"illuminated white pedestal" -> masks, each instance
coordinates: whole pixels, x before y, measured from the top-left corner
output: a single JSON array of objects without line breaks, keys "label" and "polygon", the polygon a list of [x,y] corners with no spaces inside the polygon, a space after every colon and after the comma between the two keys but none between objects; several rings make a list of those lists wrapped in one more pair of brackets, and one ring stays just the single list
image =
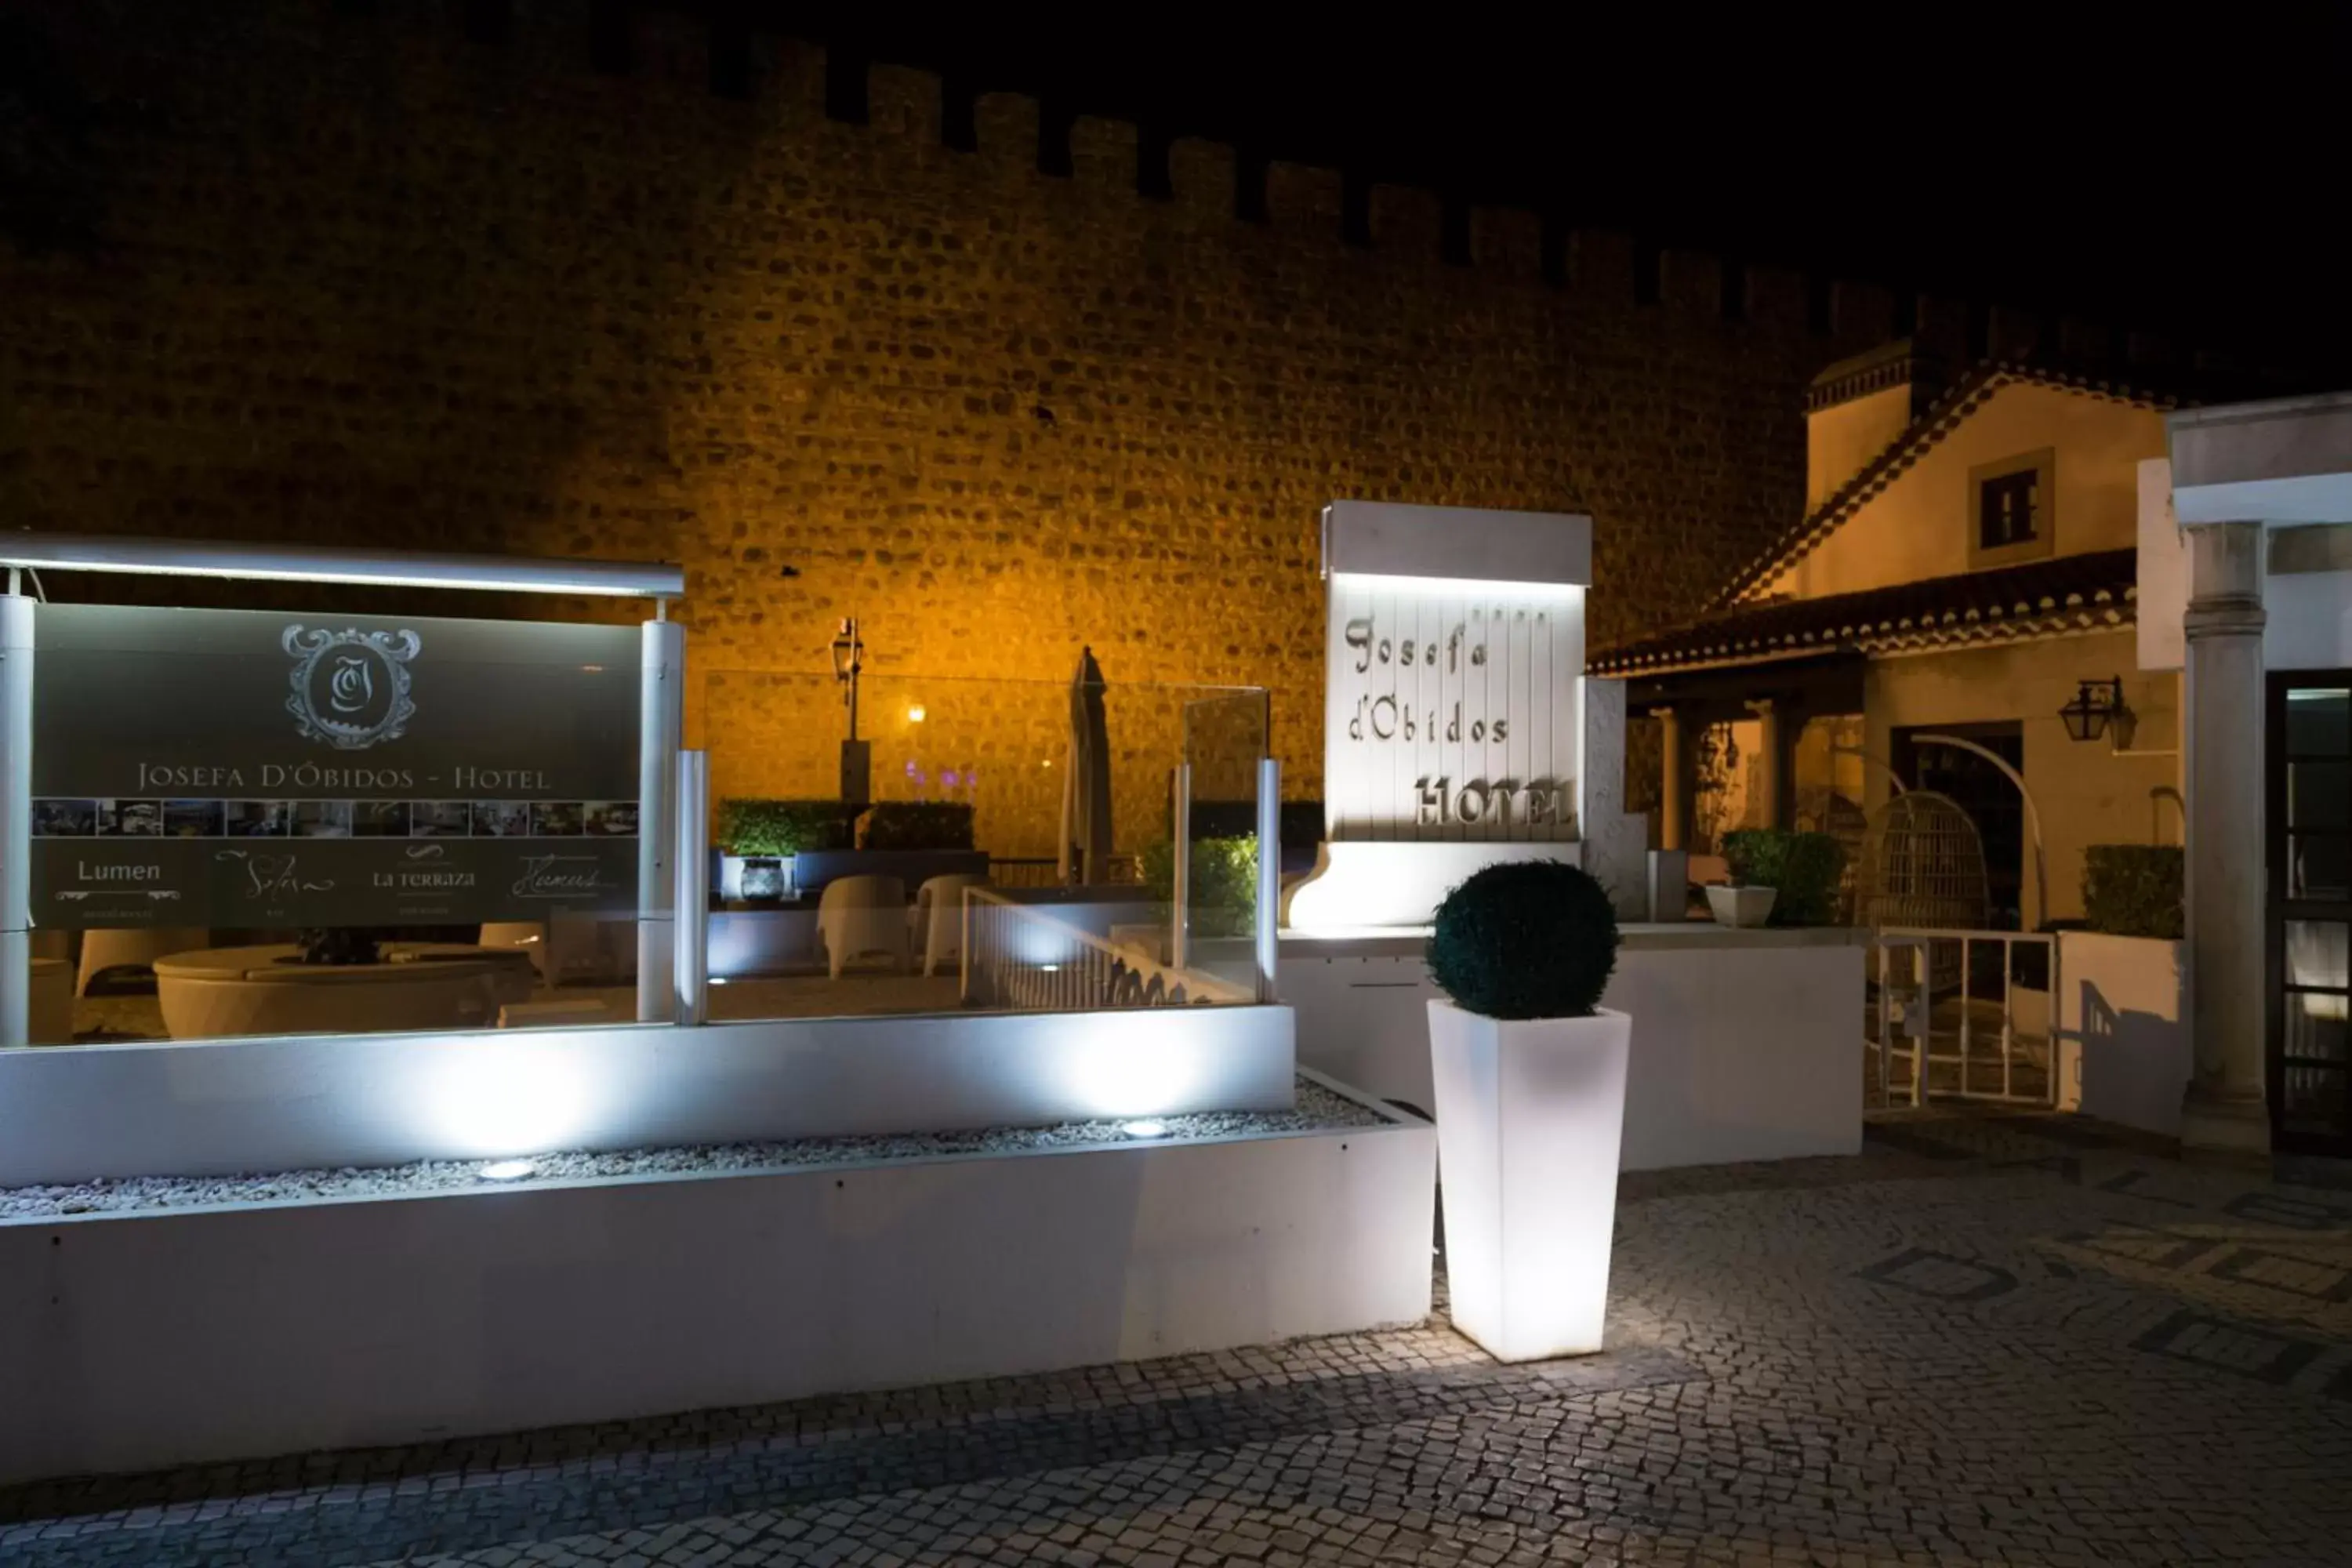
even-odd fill
[{"label": "illuminated white pedestal", "polygon": [[1554,860],[1580,865],[1582,846],[1575,841],[1327,841],[1319,847],[1317,868],[1289,894],[1284,923],[1301,931],[1427,926],[1444,897],[1475,872],[1492,864],[1529,860]]},{"label": "illuminated white pedestal", "polygon": [[1454,1326],[1503,1362],[1521,1362],[1598,1352],[1602,1343],[1631,1027],[1629,1016],[1603,1009],[1593,1017],[1499,1022],[1436,998],[1428,1004],[1447,1272]]}]

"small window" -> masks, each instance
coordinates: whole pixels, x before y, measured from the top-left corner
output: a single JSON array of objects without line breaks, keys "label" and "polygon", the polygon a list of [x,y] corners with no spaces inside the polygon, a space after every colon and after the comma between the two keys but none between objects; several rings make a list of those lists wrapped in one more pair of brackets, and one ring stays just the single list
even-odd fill
[{"label": "small window", "polygon": [[1997,566],[2048,556],[2053,552],[2054,452],[2046,449],[1970,469],[1969,497],[1969,555],[1971,566]]},{"label": "small window", "polygon": [[2029,469],[1983,481],[1979,488],[1979,549],[1990,551],[2032,542],[2038,537],[2035,522],[2039,475]]}]

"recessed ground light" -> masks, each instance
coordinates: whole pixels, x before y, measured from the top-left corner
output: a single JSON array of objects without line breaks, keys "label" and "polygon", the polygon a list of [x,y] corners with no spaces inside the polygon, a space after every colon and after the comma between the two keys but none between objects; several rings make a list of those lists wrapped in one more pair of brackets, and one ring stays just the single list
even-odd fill
[{"label": "recessed ground light", "polygon": [[485,1179],[494,1181],[509,1181],[521,1179],[533,1173],[536,1169],[535,1162],[526,1159],[508,1159],[490,1163],[483,1166],[479,1173]]},{"label": "recessed ground light", "polygon": [[724,985],[730,983],[728,978],[723,976],[709,976],[708,983],[712,985]]},{"label": "recessed ground light", "polygon": [[1041,973],[1057,973],[1061,966],[1056,963],[1047,963],[1040,966]]},{"label": "recessed ground light", "polygon": [[1166,1134],[1168,1128],[1164,1121],[1153,1119],[1148,1119],[1121,1122],[1119,1131],[1127,1136],[1139,1139],[1150,1139],[1160,1137]]}]

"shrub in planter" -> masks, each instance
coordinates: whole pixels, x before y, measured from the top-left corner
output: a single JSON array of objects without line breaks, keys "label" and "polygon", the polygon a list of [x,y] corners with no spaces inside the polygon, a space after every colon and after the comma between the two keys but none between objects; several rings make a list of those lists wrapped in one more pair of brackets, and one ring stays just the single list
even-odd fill
[{"label": "shrub in planter", "polygon": [[1446,1258],[1454,1326],[1505,1362],[1586,1353],[1601,1349],[1630,1047],[1631,1019],[1598,1005],[1615,963],[1620,936],[1609,895],[1589,873],[1558,861],[1522,861],[1486,867],[1450,892],[1439,907],[1427,951],[1433,979],[1453,999],[1428,1002]]},{"label": "shrub in planter", "polygon": [[1834,924],[1839,917],[1838,901],[1845,857],[1843,846],[1829,834],[1773,828],[1737,830],[1724,836],[1724,852],[1735,883],[1777,889],[1769,923],[1775,926],[1814,926]]},{"label": "shrub in planter", "polygon": [[2096,845],[2085,848],[2083,895],[2087,926],[2095,932],[2178,941],[2184,936],[2184,851],[2177,847],[2130,845]]},{"label": "shrub in planter", "polygon": [[1499,864],[1482,868],[1447,894],[1437,911],[1426,957],[1435,984],[1465,1009],[1500,1020],[1591,1016],[1614,967],[1620,936],[1613,907],[1605,889],[1591,874],[1562,862],[1538,860]]},{"label": "shrub in planter", "polygon": [[857,847],[874,850],[971,850],[974,847],[973,806],[966,802],[882,802],[870,806],[857,824]]},{"label": "shrub in planter", "polygon": [[730,853],[740,857],[785,857],[809,851],[849,848],[853,844],[852,827],[857,808],[838,801],[730,798],[720,801],[712,836]]},{"label": "shrub in planter", "polygon": [[[1255,931],[1257,890],[1257,842],[1254,837],[1195,838],[1192,843],[1189,891],[1192,935],[1202,937],[1247,936]],[[1173,898],[1174,846],[1164,840],[1146,847],[1140,858],[1140,880],[1153,900],[1166,902]]]}]

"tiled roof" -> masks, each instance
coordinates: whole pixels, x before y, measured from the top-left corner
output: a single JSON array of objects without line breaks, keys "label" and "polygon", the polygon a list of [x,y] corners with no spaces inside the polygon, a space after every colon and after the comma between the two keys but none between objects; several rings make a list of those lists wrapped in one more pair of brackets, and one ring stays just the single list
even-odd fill
[{"label": "tiled roof", "polygon": [[1748,599],[1774,577],[1814,549],[1842,524],[1940,442],[2001,388],[2019,383],[2051,386],[2158,410],[2170,410],[2181,402],[2178,397],[2048,367],[2024,363],[1984,362],[1962,376],[1886,447],[1738,573],[1716,596],[1716,605],[1733,605]]},{"label": "tiled roof", "polygon": [[1613,647],[1592,658],[1589,672],[1598,677],[1628,678],[1842,652],[1880,654],[1961,647],[2121,628],[2136,621],[2137,551],[2125,548],[1832,596],[1732,607],[1677,628]]}]

